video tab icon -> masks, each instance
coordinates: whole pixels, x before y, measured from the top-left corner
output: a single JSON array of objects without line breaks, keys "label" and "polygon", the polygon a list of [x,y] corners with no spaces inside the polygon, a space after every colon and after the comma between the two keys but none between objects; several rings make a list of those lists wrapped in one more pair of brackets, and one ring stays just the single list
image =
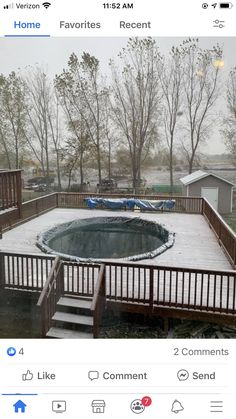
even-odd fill
[{"label": "video tab icon", "polygon": [[66,401],[62,400],[56,400],[52,401],[52,411],[56,413],[62,413],[66,411]]}]

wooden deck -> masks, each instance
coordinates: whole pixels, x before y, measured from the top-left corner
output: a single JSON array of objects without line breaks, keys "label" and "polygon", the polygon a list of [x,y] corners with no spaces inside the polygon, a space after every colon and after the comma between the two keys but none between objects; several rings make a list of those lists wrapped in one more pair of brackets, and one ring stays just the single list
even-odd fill
[{"label": "wooden deck", "polygon": [[[225,254],[219,245],[214,233],[209,227],[206,221],[202,215],[196,214],[162,213],[135,213],[126,211],[125,216],[133,217],[137,216],[145,219],[157,221],[166,226],[167,229],[175,233],[175,243],[173,247],[156,258],[150,260],[142,261],[142,263],[148,263],[157,264],[161,266],[174,266],[211,269],[216,270],[226,270],[232,268]],[[11,252],[13,248],[15,253],[33,253],[42,254],[35,244],[39,233],[48,229],[60,223],[67,222],[79,218],[87,218],[95,216],[110,216],[114,215],[111,211],[75,209],[60,209],[58,208],[44,214],[5,233],[1,242],[1,247],[2,251]],[[124,215],[124,212],[115,211],[116,215]]]},{"label": "wooden deck", "polygon": [[[21,210],[13,207],[9,212],[0,214],[0,226],[4,231],[0,255],[0,287],[15,290],[24,290],[41,293],[40,306],[43,323],[43,337],[53,325],[52,320],[58,308],[58,303],[61,298],[88,298],[92,301],[91,305],[94,318],[94,338],[98,335],[99,325],[104,307],[119,310],[141,312],[151,315],[157,314],[166,317],[179,317],[205,320],[219,323],[221,322],[236,323],[236,273],[235,269],[236,265],[236,235],[204,198],[175,197],[176,205],[172,212],[140,213],[125,211],[125,216],[138,217],[158,221],[175,234],[175,243],[173,247],[154,259],[143,260],[139,263],[128,263],[124,260],[110,260],[100,264],[83,264],[63,261],[55,257],[41,253],[35,244],[39,233],[56,225],[79,218],[87,218],[95,216],[114,216],[113,211],[85,209],[85,194],[55,193],[24,203]],[[115,211],[116,215],[124,215],[124,211]]]}]

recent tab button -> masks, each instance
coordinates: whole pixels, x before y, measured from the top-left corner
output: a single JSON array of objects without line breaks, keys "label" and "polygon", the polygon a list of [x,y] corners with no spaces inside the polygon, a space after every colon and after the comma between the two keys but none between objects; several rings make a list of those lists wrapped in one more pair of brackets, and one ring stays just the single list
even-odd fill
[{"label": "recent tab button", "polygon": [[123,29],[151,29],[151,23],[150,21],[146,22],[132,22],[120,21],[120,28]]}]

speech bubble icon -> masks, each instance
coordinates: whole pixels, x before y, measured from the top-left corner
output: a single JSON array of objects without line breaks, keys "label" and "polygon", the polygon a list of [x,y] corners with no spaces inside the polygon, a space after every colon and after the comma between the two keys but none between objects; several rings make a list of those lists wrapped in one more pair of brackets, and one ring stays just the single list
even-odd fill
[{"label": "speech bubble icon", "polygon": [[91,381],[95,380],[99,378],[99,372],[97,371],[89,371],[88,373],[88,377]]}]

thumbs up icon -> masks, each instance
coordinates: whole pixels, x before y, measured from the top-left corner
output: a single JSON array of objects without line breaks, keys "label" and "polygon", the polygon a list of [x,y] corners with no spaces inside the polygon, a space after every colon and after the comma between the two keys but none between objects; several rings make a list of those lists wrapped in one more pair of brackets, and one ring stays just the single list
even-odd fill
[{"label": "thumbs up icon", "polygon": [[30,370],[26,370],[28,371],[24,374],[22,374],[22,380],[25,381],[29,381],[33,379],[33,374]]}]

